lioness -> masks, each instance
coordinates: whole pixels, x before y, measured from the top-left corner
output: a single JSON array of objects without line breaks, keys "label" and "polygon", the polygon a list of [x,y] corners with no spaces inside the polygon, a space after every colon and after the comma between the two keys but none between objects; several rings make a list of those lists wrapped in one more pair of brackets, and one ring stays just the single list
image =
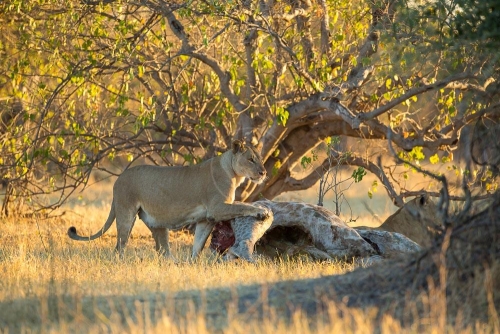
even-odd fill
[{"label": "lioness", "polygon": [[406,236],[421,246],[426,247],[430,247],[434,239],[440,232],[440,223],[437,215],[438,211],[437,206],[430,200],[428,196],[422,195],[424,196],[419,196],[407,203],[386,219],[386,220],[378,229],[386,231],[400,233]]},{"label": "lioness", "polygon": [[[430,247],[434,239],[440,232],[440,224],[437,214],[438,210],[436,205],[426,195],[416,197],[406,203],[394,213],[386,219],[384,223],[376,229],[390,232],[394,232],[402,234],[415,242],[419,245],[425,247]],[[359,226],[355,229],[372,229],[369,227]]]},{"label": "lioness", "polygon": [[267,175],[259,154],[252,148],[239,141],[234,141],[231,149],[221,155],[194,166],[184,167],[162,167],[145,165],[133,167],[124,171],[115,182],[113,189],[113,199],[108,219],[100,231],[89,237],[83,237],[78,235],[75,227],[69,227],[68,234],[71,239],[85,241],[93,240],[103,235],[110,227],[116,217],[117,227],[117,240],[116,249],[121,255],[130,235],[137,214],[151,231],[158,251],[165,256],[170,256],[167,230],[180,228],[189,224],[196,223],[195,234],[192,256],[196,257],[203,247],[214,226],[215,222],[229,220],[242,216],[250,216],[265,220],[269,213],[266,209],[243,203],[234,203],[235,189],[247,178],[256,183],[262,183]]}]

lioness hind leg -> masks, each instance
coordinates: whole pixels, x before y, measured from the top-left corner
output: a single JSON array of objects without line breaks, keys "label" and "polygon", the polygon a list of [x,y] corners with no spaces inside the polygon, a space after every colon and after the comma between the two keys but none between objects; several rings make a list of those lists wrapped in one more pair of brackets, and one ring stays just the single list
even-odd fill
[{"label": "lioness hind leg", "polygon": [[128,214],[122,211],[121,213],[117,208],[116,222],[117,230],[117,242],[115,250],[119,253],[120,257],[123,256],[123,252],[125,247],[127,243],[136,218],[135,213],[131,214]]},{"label": "lioness hind leg", "polygon": [[150,227],[151,232],[153,237],[155,241],[155,248],[157,252],[161,255],[167,255],[167,257],[170,253],[169,244],[169,236],[168,229],[164,228],[154,228]]},{"label": "lioness hind leg", "polygon": [[152,235],[155,241],[155,248],[159,255],[163,256],[164,258],[172,260],[177,263],[177,260],[170,254],[169,239],[169,230],[166,228],[156,228],[148,227],[152,233]]}]

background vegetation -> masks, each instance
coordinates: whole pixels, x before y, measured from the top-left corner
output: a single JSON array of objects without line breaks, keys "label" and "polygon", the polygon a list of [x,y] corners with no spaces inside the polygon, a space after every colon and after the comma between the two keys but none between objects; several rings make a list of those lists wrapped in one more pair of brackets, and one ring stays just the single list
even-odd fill
[{"label": "background vegetation", "polygon": [[[3,215],[22,203],[33,203],[35,209],[59,206],[77,187],[88,185],[92,171],[103,171],[98,178],[117,174],[137,159],[160,165],[192,164],[225,151],[234,137],[259,145],[271,179],[261,186],[246,184],[240,188],[239,199],[253,201],[261,195],[271,199],[283,192],[311,188],[335,161],[364,168],[375,174],[380,180],[367,188],[382,184],[395,204],[401,206],[404,198],[426,190],[438,196],[436,188],[407,189],[406,181],[413,175],[397,169],[392,159],[386,159],[388,135],[398,155],[413,163],[447,164],[460,177],[465,173],[476,194],[492,193],[497,187],[495,161],[499,148],[484,140],[483,132],[498,132],[498,54],[491,46],[498,42],[496,25],[497,1],[362,1],[207,1],[169,2],[158,0],[123,1],[13,0],[0,3],[0,113],[0,174],[4,188]],[[324,157],[313,152],[332,136],[353,138]],[[459,165],[459,158],[479,164]],[[339,150],[350,153],[339,160]],[[460,190],[451,195],[463,196]],[[58,196],[38,196],[50,193]]]}]

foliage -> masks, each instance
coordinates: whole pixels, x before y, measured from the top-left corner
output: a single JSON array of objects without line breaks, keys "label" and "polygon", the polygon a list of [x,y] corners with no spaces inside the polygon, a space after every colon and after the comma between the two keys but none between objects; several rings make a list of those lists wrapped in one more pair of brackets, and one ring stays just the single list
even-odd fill
[{"label": "foliage", "polygon": [[457,34],[460,38],[471,39],[471,40],[475,39],[480,41],[491,47],[498,47],[500,44],[500,29],[498,22],[500,19],[500,0],[455,0],[458,7],[457,14],[453,19],[453,21]]},{"label": "foliage", "polygon": [[[168,2],[161,0],[138,1],[10,0],[0,3],[0,172],[5,191],[2,213],[6,214],[13,203],[31,202],[35,208],[57,207],[78,188],[87,185],[93,171],[102,171],[106,175],[117,175],[129,165],[139,160],[162,165],[193,164],[226,150],[234,137],[259,145],[271,179],[259,187],[244,183],[238,195],[241,200],[253,200],[261,196],[272,198],[282,192],[309,188],[319,180],[318,173],[313,172],[298,181],[290,173],[309,152],[330,136],[354,137],[365,143],[387,139],[388,132],[392,132],[392,141],[399,152],[420,152],[426,158],[447,157],[458,146],[461,131],[486,118],[498,117],[498,55],[473,41],[458,39],[449,20],[457,15],[458,2],[342,0],[318,1],[210,1]],[[357,145],[346,163],[364,168],[378,176],[396,203],[411,192],[393,185],[380,164],[365,154],[366,145]],[[483,184],[495,185],[495,175],[488,160],[477,174],[486,178]],[[370,157],[382,155],[385,149],[377,149]],[[44,197],[47,192],[58,196]]]}]

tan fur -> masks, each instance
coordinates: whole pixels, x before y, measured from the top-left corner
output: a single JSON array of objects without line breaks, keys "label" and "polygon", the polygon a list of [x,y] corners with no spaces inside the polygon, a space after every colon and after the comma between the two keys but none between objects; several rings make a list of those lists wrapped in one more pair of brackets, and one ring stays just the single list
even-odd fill
[{"label": "tan fur", "polygon": [[389,217],[386,220],[378,229],[391,232],[401,233],[418,244],[423,247],[427,247],[431,246],[432,241],[438,232],[440,224],[437,213],[437,206],[425,196],[420,196],[408,202]]},{"label": "tan fur", "polygon": [[252,147],[247,147],[239,141],[234,141],[232,149],[221,155],[194,166],[184,167],[163,167],[143,165],[125,170],[116,181],[113,188],[113,200],[108,219],[100,231],[89,237],[78,236],[76,230],[73,226],[68,231],[69,238],[87,241],[101,237],[110,227],[116,217],[117,227],[117,241],[116,250],[121,253],[127,242],[137,214],[150,229],[155,240],[157,250],[169,257],[168,229],[177,229],[190,224],[197,223],[193,248],[193,257],[196,257],[203,248],[206,241],[211,232],[215,222],[228,220],[243,216],[249,216],[261,219],[269,216],[269,212],[262,208],[243,203],[234,203],[235,190],[247,177],[258,184],[264,181],[266,173],[259,154]]}]

